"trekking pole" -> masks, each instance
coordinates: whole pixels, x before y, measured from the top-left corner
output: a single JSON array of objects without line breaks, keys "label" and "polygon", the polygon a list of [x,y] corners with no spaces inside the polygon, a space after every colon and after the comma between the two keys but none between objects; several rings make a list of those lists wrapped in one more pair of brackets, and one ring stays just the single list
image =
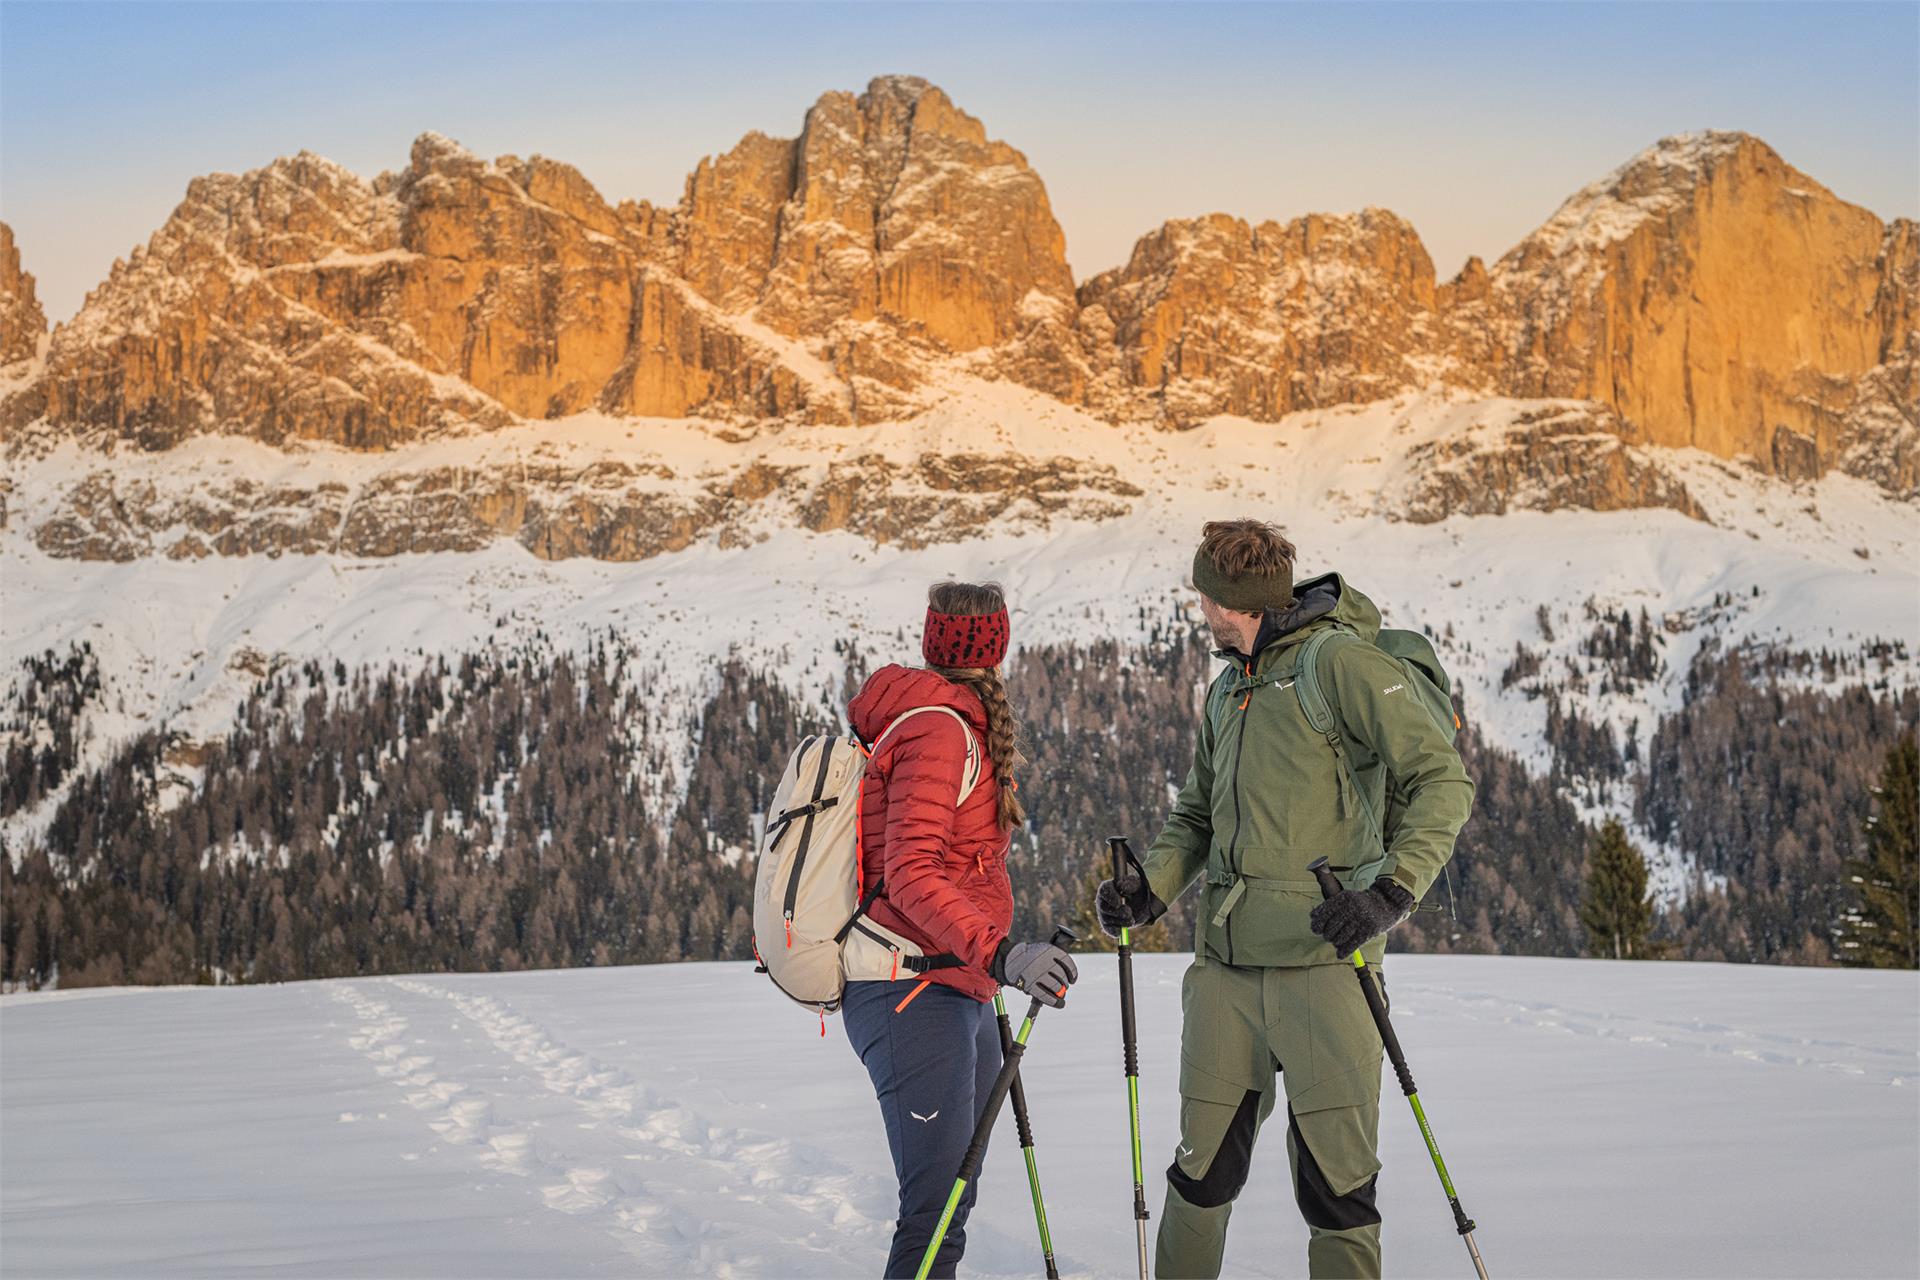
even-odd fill
[{"label": "trekking pole", "polygon": [[[1418,1097],[1417,1089],[1390,1021],[1383,997],[1368,973],[1364,959],[1357,948],[1352,955],[1353,965],[1381,1039],[1414,1115],[1452,1211],[1458,1233],[1466,1244],[1479,1280],[1488,1280],[1488,1275],[1473,1236],[1476,1224],[1465,1215]],[[1327,859],[1322,857],[1309,864],[1308,869],[1318,881],[1324,898],[1330,899],[1343,889],[1329,868]]]},{"label": "trekking pole", "polygon": [[[1135,1004],[1130,929],[1123,926],[1118,936],[1118,963],[1123,1049],[1123,1068],[1128,1086],[1131,1153],[1139,1274],[1142,1280],[1148,1279],[1147,1223],[1149,1216],[1145,1200],[1141,1141]],[[1144,877],[1144,871],[1125,837],[1110,837],[1108,841],[1116,884],[1131,872]]]},{"label": "trekking pole", "polygon": [[[916,1280],[926,1280],[967,1186],[977,1178],[994,1122],[1018,1076],[1020,1062],[1034,1023],[1042,1007],[1041,1001],[1035,997],[1017,1033],[1006,1047],[1003,1064],[994,1081],[960,1165],[954,1184],[916,1274]],[[1057,927],[1051,939],[1052,945],[1064,947],[1078,940],[1072,930]]]},{"label": "trekking pole", "polygon": [[[1046,1277],[1050,1280],[1059,1280],[1036,1163],[1035,1148],[1022,1080],[1017,1073],[1012,1080],[1009,1091],[1017,1131],[1025,1162],[1042,1250]],[[994,1001],[1004,1061],[1012,1056],[1014,1038],[1003,996],[996,990]]]}]

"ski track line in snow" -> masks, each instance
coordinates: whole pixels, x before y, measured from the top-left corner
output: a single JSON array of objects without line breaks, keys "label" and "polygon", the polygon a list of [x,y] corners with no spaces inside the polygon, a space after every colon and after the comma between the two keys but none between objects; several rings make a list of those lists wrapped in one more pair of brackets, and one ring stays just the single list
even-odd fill
[{"label": "ski track line in snow", "polygon": [[[582,1114],[583,1144],[597,1146],[594,1159],[562,1152],[559,1145],[495,1126],[493,1106],[466,1085],[437,1077],[427,1056],[409,1054],[402,1041],[408,1022],[387,1002],[356,985],[335,992],[362,1020],[352,1044],[373,1059],[377,1071],[409,1089],[406,1101],[429,1116],[429,1126],[452,1143],[482,1145],[481,1161],[496,1170],[545,1180],[539,1194],[546,1208],[569,1215],[609,1217],[609,1228],[650,1264],[723,1276],[795,1272],[796,1254],[816,1253],[824,1275],[843,1270],[848,1236],[869,1238],[877,1251],[892,1230],[890,1189],[846,1170],[823,1153],[785,1139],[712,1125],[683,1104],[667,1099],[619,1068],[608,1066],[569,1046],[503,1001],[401,977],[380,982],[414,996],[448,1003],[546,1092],[564,1098]],[[728,1199],[761,1209],[767,1229],[715,1224],[715,1201]],[[864,1201],[884,1217],[862,1211]]]},{"label": "ski track line in snow", "polygon": [[1750,1031],[1708,1021],[1643,1018],[1621,1013],[1589,1011],[1442,986],[1421,985],[1420,994],[1444,999],[1462,1007],[1464,1018],[1510,1024],[1647,1046],[1745,1060],[1762,1064],[1836,1073],[1899,1088],[1920,1074],[1920,1054],[1914,1050],[1868,1045],[1848,1041]]}]

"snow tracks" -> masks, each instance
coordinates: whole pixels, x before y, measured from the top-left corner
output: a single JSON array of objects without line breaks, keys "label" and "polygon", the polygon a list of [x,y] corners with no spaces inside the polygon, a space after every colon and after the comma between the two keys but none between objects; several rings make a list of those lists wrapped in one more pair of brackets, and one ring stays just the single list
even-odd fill
[{"label": "snow tracks", "polygon": [[[332,994],[353,1016],[349,1040],[457,1158],[463,1154],[488,1173],[524,1178],[540,1205],[583,1226],[614,1232],[646,1274],[829,1275],[846,1272],[848,1245],[883,1255],[893,1213],[892,1182],[847,1170],[826,1154],[784,1138],[716,1125],[622,1069],[575,1048],[505,1000],[413,977],[340,982]],[[405,1123],[406,1112],[395,1110],[388,1123]]]},{"label": "snow tracks", "polygon": [[1578,1006],[1428,982],[1413,988],[1427,1007],[1422,1016],[1471,1022],[1494,1022],[1552,1034],[1562,1034],[1679,1053],[1731,1059],[1767,1066],[1838,1074],[1872,1084],[1903,1087],[1920,1077],[1920,1060],[1911,1046],[1877,1045],[1846,1039],[1739,1027],[1701,1016],[1656,1017],[1610,1009]]}]

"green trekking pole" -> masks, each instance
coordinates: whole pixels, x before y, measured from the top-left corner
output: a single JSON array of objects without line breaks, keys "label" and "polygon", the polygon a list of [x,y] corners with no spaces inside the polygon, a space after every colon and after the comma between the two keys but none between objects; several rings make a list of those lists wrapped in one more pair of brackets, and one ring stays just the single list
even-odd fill
[{"label": "green trekking pole", "polygon": [[[1016,1073],[1010,1086],[1009,1093],[1020,1144],[1025,1162],[1041,1245],[1046,1277],[1050,1280],[1059,1280],[1037,1168],[1034,1144],[1022,1081]],[[1004,1061],[1012,1056],[1014,1037],[1002,994],[996,991],[994,1001]]]},{"label": "green trekking pole", "polygon": [[[926,1280],[966,1189],[978,1176],[994,1122],[1017,1078],[1029,1035],[1042,1007],[1041,1001],[1035,998],[1019,1029],[1005,1049],[1005,1058],[990,1090],[968,1147],[963,1156],[954,1184],[916,1274],[916,1280]],[[1056,928],[1051,940],[1054,945],[1064,948],[1079,939],[1070,929]],[[1043,1220],[1043,1241],[1046,1233]]]},{"label": "green trekking pole", "polygon": [[[1131,1153],[1139,1274],[1142,1280],[1148,1279],[1147,1223],[1149,1216],[1145,1200],[1141,1145],[1136,1021],[1130,929],[1123,926],[1118,936],[1118,965],[1123,1046],[1123,1068],[1128,1087]],[[1108,842],[1116,885],[1130,873],[1144,878],[1144,872],[1125,837],[1109,837]]]},{"label": "green trekking pole", "polygon": [[[1417,1089],[1390,1021],[1383,997],[1368,973],[1364,959],[1357,948],[1352,955],[1353,966],[1386,1051],[1412,1110],[1452,1211],[1457,1231],[1467,1246],[1479,1280],[1488,1280],[1488,1275],[1473,1236],[1476,1225],[1464,1212],[1419,1099]],[[1328,866],[1328,859],[1322,857],[1309,864],[1308,869],[1318,881],[1324,898],[1331,899],[1343,889]]]}]

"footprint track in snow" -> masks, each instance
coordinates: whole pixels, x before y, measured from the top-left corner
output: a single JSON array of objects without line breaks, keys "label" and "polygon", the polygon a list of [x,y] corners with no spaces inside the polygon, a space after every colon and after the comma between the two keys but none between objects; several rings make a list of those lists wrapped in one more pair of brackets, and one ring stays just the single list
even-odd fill
[{"label": "footprint track in snow", "polygon": [[386,1001],[358,985],[344,984],[335,987],[332,995],[361,1021],[356,1034],[349,1037],[349,1045],[367,1056],[377,1073],[402,1087],[404,1101],[423,1116],[428,1127],[444,1141],[455,1145],[480,1147],[480,1162],[497,1171],[526,1174],[527,1135],[496,1126],[492,1105],[460,1082],[441,1078],[432,1068],[434,1060],[428,1055],[410,1052],[404,1039],[411,1024]]},{"label": "footprint track in snow", "polygon": [[[891,1187],[846,1170],[823,1153],[776,1136],[713,1125],[691,1108],[659,1094],[625,1070],[597,1061],[499,999],[450,989],[414,979],[392,978],[383,981],[410,995],[448,1003],[546,1092],[566,1100],[579,1114],[600,1159],[582,1160],[559,1152],[566,1139],[526,1141],[517,1149],[518,1170],[542,1181],[540,1194],[545,1207],[573,1216],[605,1215],[617,1233],[671,1255],[672,1264],[721,1275],[775,1264],[795,1240],[816,1233],[821,1221],[832,1222],[836,1240],[820,1239],[820,1252],[844,1263],[845,1232],[882,1238],[891,1231]],[[710,1205],[717,1194],[806,1226],[798,1237],[787,1228],[765,1235],[730,1227],[716,1236]]]},{"label": "footprint track in snow", "polygon": [[1724,1057],[1762,1064],[1828,1072],[1896,1087],[1910,1083],[1920,1071],[1920,1056],[1915,1051],[1839,1040],[1751,1031],[1701,1020],[1643,1018],[1617,1012],[1582,1010],[1552,1004],[1436,985],[1423,985],[1418,991],[1462,1006],[1465,1017],[1657,1048]]}]

